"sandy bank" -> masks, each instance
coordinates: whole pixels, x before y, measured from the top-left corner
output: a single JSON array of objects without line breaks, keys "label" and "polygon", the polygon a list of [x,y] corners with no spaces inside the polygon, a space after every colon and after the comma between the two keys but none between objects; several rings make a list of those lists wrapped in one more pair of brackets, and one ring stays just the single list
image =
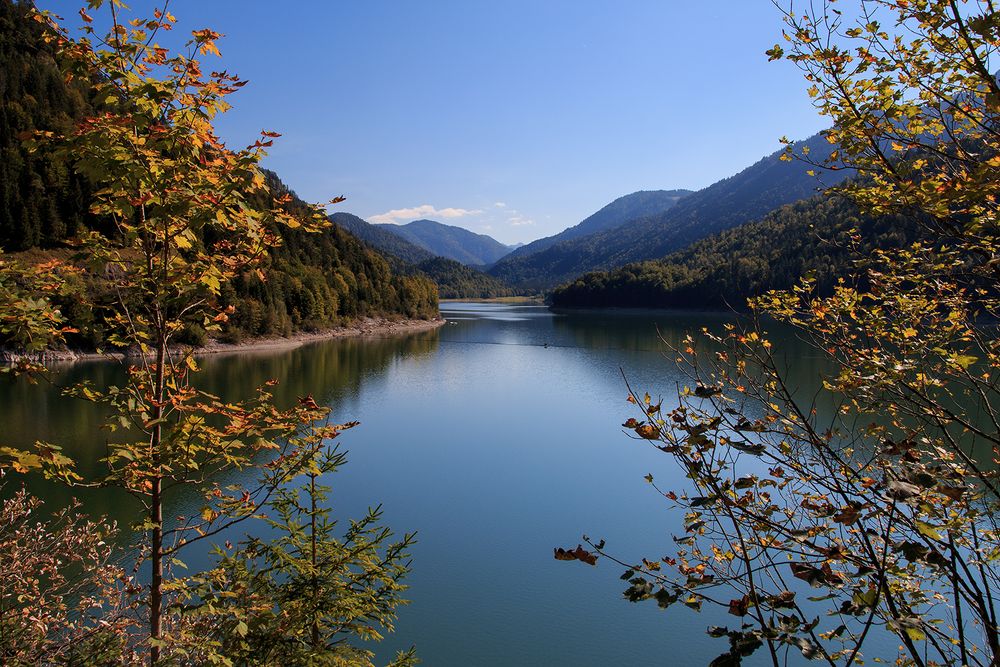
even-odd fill
[{"label": "sandy bank", "polygon": [[[403,335],[434,329],[445,324],[445,319],[440,317],[431,320],[415,319],[392,320],[381,318],[363,318],[347,326],[312,332],[297,332],[287,337],[279,336],[247,339],[235,344],[213,340],[204,346],[194,350],[195,356],[232,353],[257,352],[270,352],[292,349],[308,343],[335,338],[358,337],[383,337]],[[106,359],[123,359],[126,355],[121,352],[92,353],[69,350],[55,350],[30,356],[33,360],[45,362],[67,362]],[[5,350],[0,352],[0,363],[9,363],[19,357],[14,353]],[[173,351],[181,352],[183,348],[178,347]]]}]

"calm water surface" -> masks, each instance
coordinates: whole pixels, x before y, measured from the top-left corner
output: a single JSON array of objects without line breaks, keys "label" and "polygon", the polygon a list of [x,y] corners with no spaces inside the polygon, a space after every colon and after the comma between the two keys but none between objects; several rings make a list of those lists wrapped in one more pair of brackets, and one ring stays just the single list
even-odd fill
[{"label": "calm water surface", "polygon": [[[669,477],[681,478],[664,455],[624,435],[620,423],[630,415],[622,372],[636,389],[669,398],[683,380],[657,337],[674,340],[703,326],[720,327],[727,318],[710,314],[602,315],[554,315],[541,306],[447,303],[441,309],[449,323],[437,330],[399,338],[330,340],[280,352],[227,354],[204,359],[200,382],[209,391],[236,398],[272,377],[279,379],[278,402],[289,403],[308,392],[332,407],[334,421],[360,420],[362,425],[341,437],[341,446],[349,450],[349,464],[329,480],[338,517],[360,516],[369,505],[383,503],[385,521],[398,532],[418,531],[408,606],[401,610],[396,632],[376,649],[381,659],[413,644],[426,665],[703,665],[727,647],[704,636],[705,626],[734,620],[675,608],[663,612],[652,603],[634,604],[622,600],[621,568],[603,561],[596,567],[554,561],[553,546],[575,547],[583,533],[602,539],[627,561],[667,553],[681,517],[671,514],[642,477],[651,472],[669,489]],[[98,416],[87,404],[60,398],[52,387],[0,386],[0,420],[7,442],[23,443],[38,439],[61,443],[86,464],[104,451]],[[88,379],[100,385],[119,378],[120,367],[109,363],[79,363],[57,374],[59,384]],[[132,518],[127,500],[106,492],[80,495],[88,510],[127,522]],[[815,385],[820,368],[804,347],[786,340],[795,379],[803,389]],[[65,489],[35,482],[35,490],[55,504],[66,501]],[[185,498],[178,498],[172,512],[184,513]],[[200,564],[189,552],[184,561]]]}]

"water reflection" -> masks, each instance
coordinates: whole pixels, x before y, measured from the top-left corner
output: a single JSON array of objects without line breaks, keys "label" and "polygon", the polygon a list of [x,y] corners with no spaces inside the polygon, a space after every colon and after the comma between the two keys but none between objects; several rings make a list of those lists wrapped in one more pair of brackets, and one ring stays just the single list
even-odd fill
[{"label": "water reflection", "polygon": [[[359,419],[362,425],[343,435],[342,444],[350,450],[349,465],[331,481],[336,516],[359,516],[369,504],[383,502],[387,522],[398,531],[418,530],[409,595],[414,603],[402,610],[396,632],[378,650],[379,662],[414,643],[426,665],[508,665],[705,664],[722,650],[704,639],[704,626],[729,620],[680,612],[666,616],[653,605],[636,606],[623,601],[616,567],[576,567],[552,560],[552,548],[587,532],[628,554],[654,554],[668,543],[681,518],[670,513],[642,477],[651,471],[667,486],[684,481],[664,455],[623,435],[621,423],[635,409],[626,403],[623,370],[635,387],[669,396],[683,379],[658,337],[675,344],[704,326],[721,327],[729,317],[705,314],[555,315],[538,306],[447,303],[441,310],[450,323],[436,330],[398,338],[329,340],[287,350],[204,357],[198,386],[231,400],[252,396],[255,387],[274,377],[276,402],[286,406],[307,393],[332,407],[335,421]],[[21,445],[39,438],[62,443],[88,466],[102,453],[105,434],[97,430],[100,420],[92,405],[59,397],[51,386],[0,385],[0,421],[6,441]],[[791,338],[780,341],[802,390],[815,390],[818,366],[805,345]],[[86,363],[59,369],[54,381],[64,384],[86,379],[103,386],[122,377],[116,364]],[[121,518],[131,514],[126,505],[105,491],[82,497],[89,510]],[[32,488],[57,504],[65,501],[68,491],[31,480]]]},{"label": "water reflection", "polygon": [[[283,350],[241,351],[201,357],[201,372],[191,377],[195,387],[231,402],[253,397],[257,388],[272,379],[279,381],[272,389],[278,407],[289,407],[300,397],[312,393],[317,401],[334,407],[334,419],[350,420],[350,416],[338,414],[338,406],[359,401],[367,381],[401,359],[417,359],[435,352],[439,333],[433,330],[406,336],[330,339]],[[98,405],[64,396],[61,389],[86,381],[101,389],[126,381],[124,363],[98,360],[54,365],[46,379],[34,385],[23,380],[0,382],[0,416],[4,445],[28,447],[37,440],[59,445],[77,464],[77,472],[87,481],[97,480],[104,472],[100,462],[113,435],[103,429],[103,411]],[[30,487],[54,509],[76,499],[83,502],[88,512],[128,526],[135,520],[140,507],[127,493],[116,489],[70,488],[32,477]],[[186,510],[198,497],[193,490],[183,489],[180,496],[168,497],[167,517]]]}]

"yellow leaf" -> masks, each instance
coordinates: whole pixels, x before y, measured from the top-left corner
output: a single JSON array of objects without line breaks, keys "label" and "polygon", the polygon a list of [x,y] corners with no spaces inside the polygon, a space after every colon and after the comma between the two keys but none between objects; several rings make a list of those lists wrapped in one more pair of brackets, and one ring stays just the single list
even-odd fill
[{"label": "yellow leaf", "polygon": [[936,540],[942,540],[943,538],[937,527],[925,522],[915,519],[914,524],[918,532],[926,537]]},{"label": "yellow leaf", "polygon": [[212,41],[207,41],[202,44],[200,48],[201,53],[206,54],[211,53],[217,57],[221,57],[221,53]]},{"label": "yellow leaf", "polygon": [[966,369],[978,361],[977,357],[969,355],[957,355],[955,358],[955,363],[962,368]]}]

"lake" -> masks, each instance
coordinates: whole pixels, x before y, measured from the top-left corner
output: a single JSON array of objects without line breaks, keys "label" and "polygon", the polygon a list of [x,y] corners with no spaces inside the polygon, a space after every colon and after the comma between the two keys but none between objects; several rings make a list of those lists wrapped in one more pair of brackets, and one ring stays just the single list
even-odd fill
[{"label": "lake", "polygon": [[[667,406],[683,379],[658,337],[673,341],[704,326],[721,327],[728,316],[699,313],[558,315],[538,306],[444,302],[440,310],[449,323],[437,330],[387,339],[333,339],[283,351],[245,352],[205,357],[198,383],[204,389],[236,399],[272,377],[280,380],[276,397],[284,405],[307,393],[333,408],[333,421],[359,420],[361,425],[343,435],[339,444],[349,451],[349,463],[329,481],[338,517],[359,517],[369,505],[383,504],[385,522],[399,532],[418,531],[408,594],[413,603],[401,609],[396,632],[375,649],[381,660],[413,644],[426,665],[703,665],[727,648],[725,641],[708,639],[704,629],[727,618],[695,613],[679,605],[665,612],[652,603],[634,604],[622,600],[621,567],[602,561],[596,567],[553,560],[553,546],[575,547],[583,533],[607,540],[608,548],[628,561],[668,553],[681,520],[642,478],[650,472],[666,487],[682,478],[667,456],[625,435],[620,424],[636,412],[627,402],[623,372],[636,390],[664,396]],[[98,416],[89,404],[61,398],[52,386],[0,385],[0,417],[6,441],[21,444],[40,439],[61,444],[82,462],[83,471],[102,452],[105,434],[97,429]],[[805,346],[790,337],[783,341],[797,387],[816,387],[820,366]],[[87,379],[104,385],[122,373],[117,363],[85,362],[63,368],[54,376],[59,385]],[[132,509],[119,495],[95,492],[79,495],[86,509],[128,523]],[[34,481],[35,490],[54,505],[67,501],[66,489]],[[188,552],[186,562],[199,565],[199,558]],[[182,498],[171,511],[184,512]]]}]

